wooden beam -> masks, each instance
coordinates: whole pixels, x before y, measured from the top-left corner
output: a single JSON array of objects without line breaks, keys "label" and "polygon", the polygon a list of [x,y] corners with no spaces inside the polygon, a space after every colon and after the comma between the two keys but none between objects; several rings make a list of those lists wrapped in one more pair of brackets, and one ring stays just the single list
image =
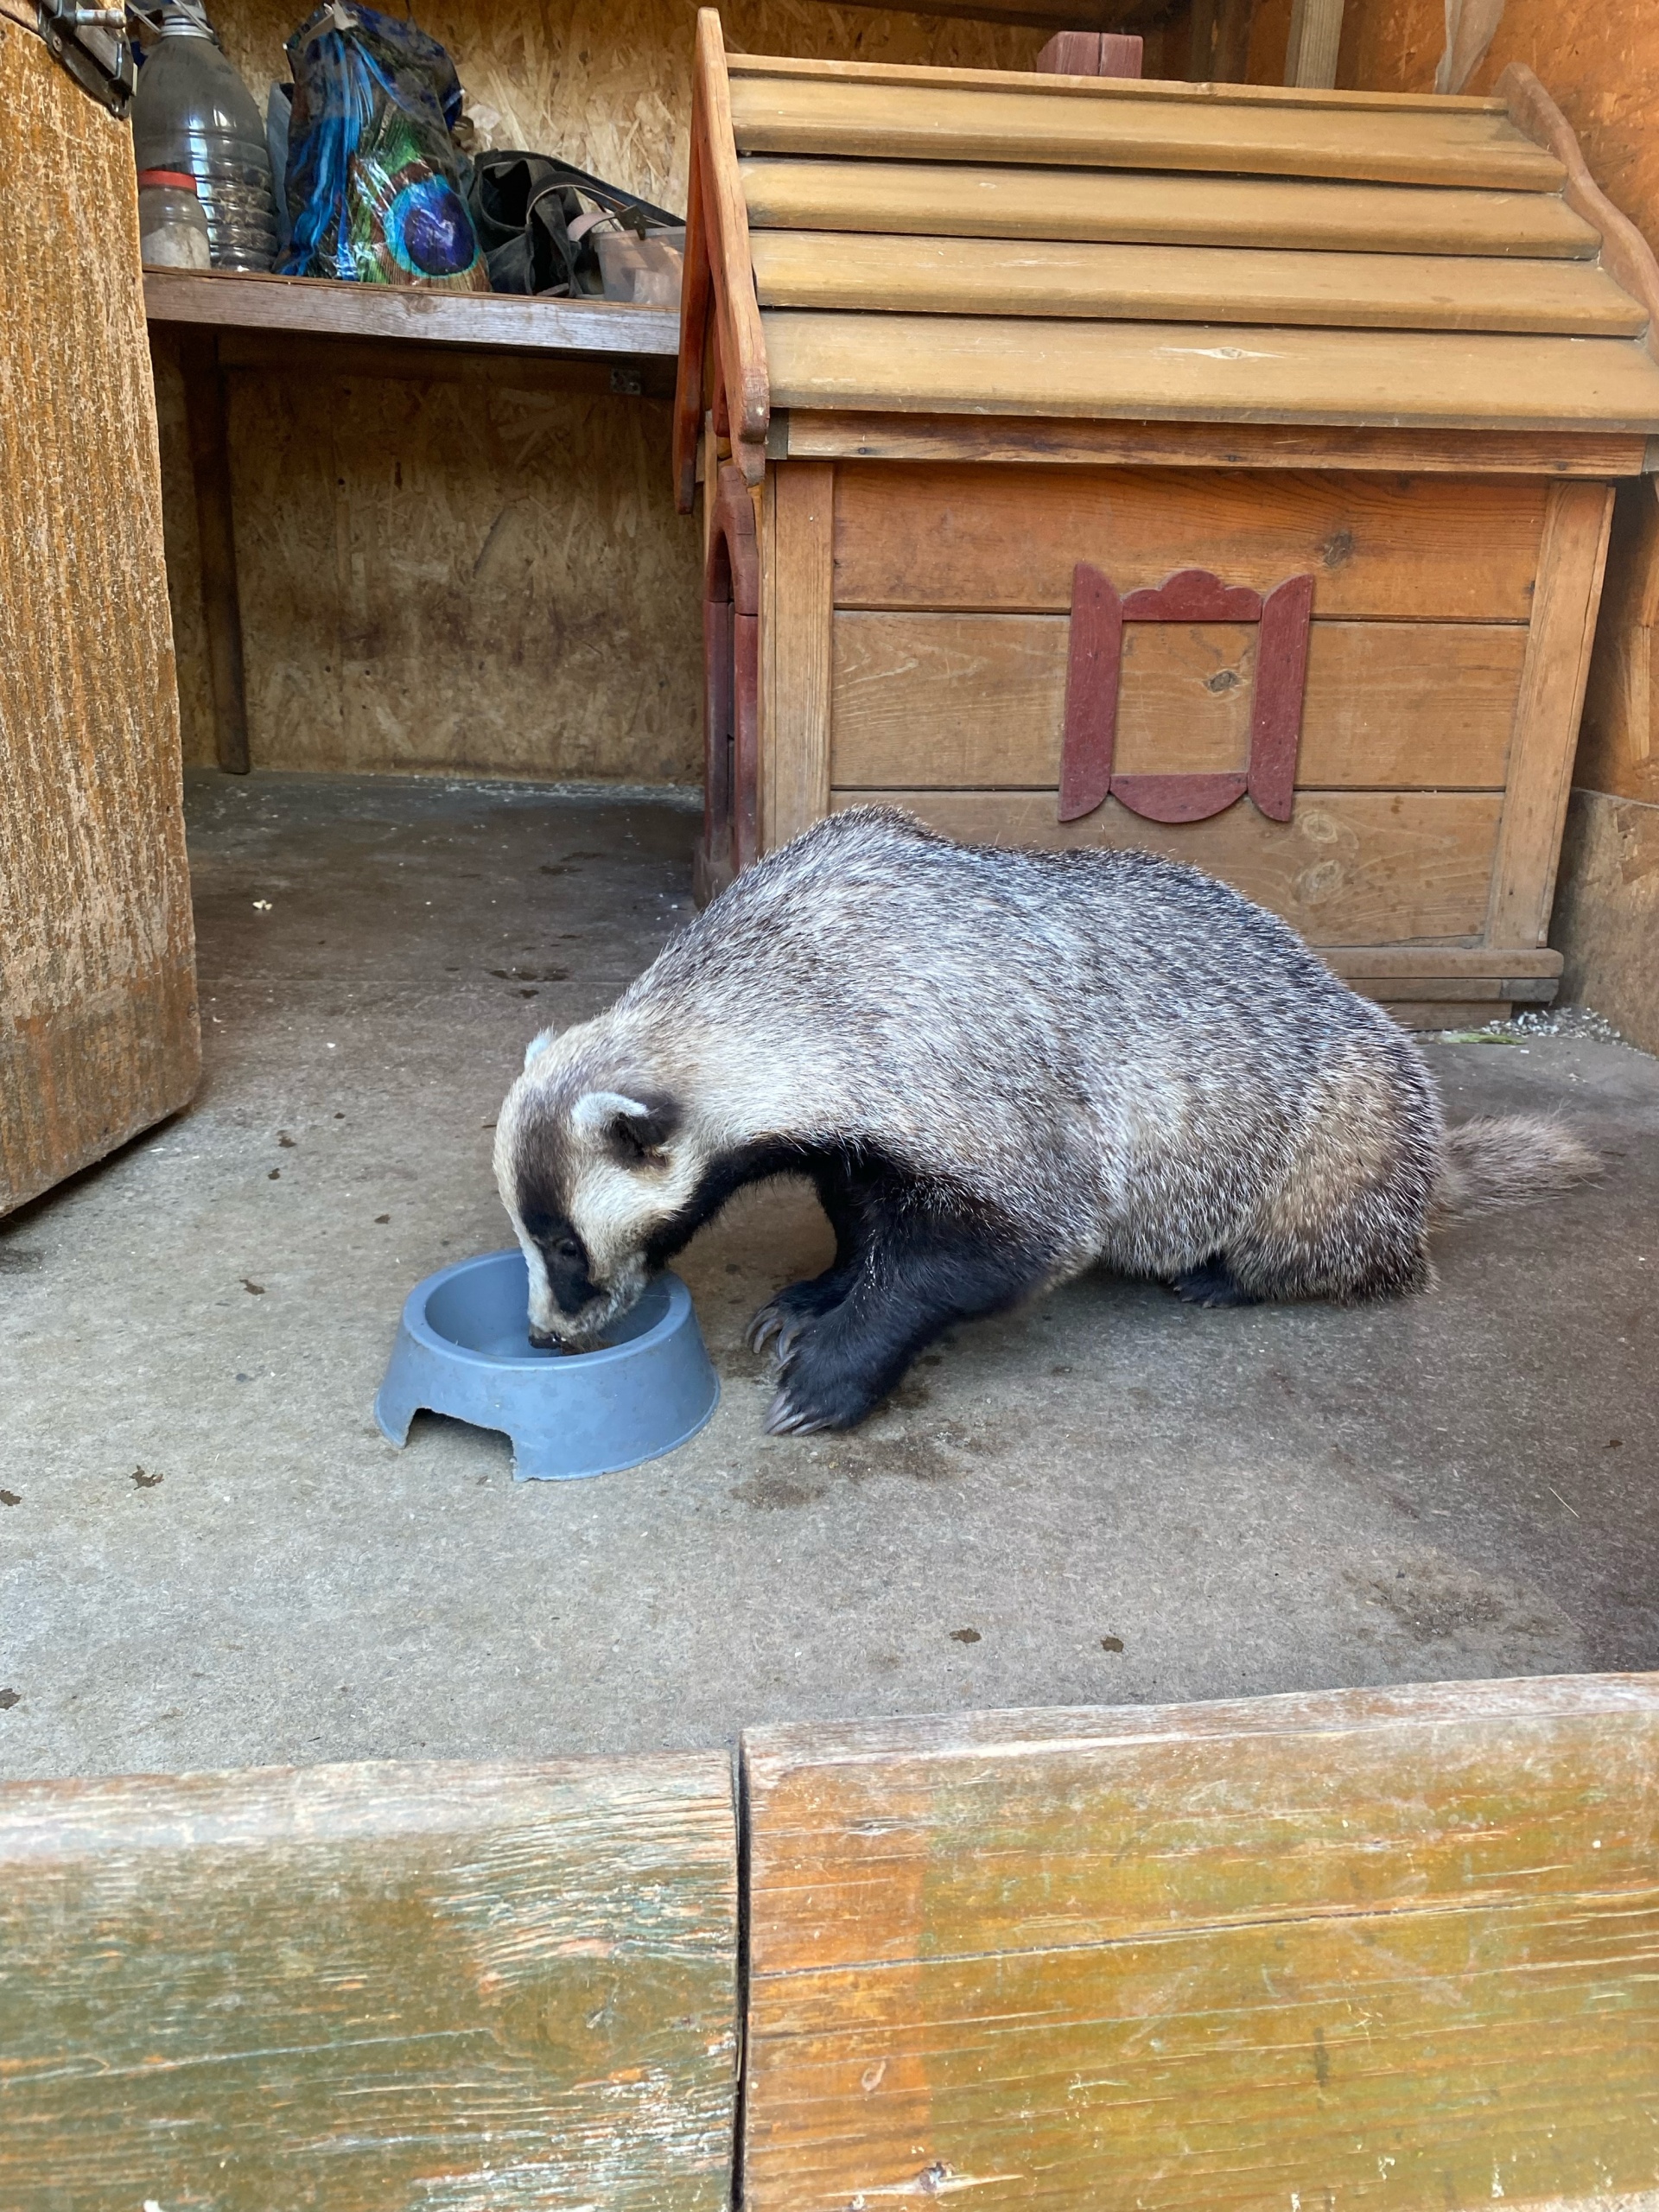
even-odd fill
[{"label": "wooden beam", "polygon": [[1224,425],[781,410],[772,417],[772,451],[777,458],[955,461],[963,463],[1097,465],[1234,470],[1286,468],[1388,474],[1613,478],[1634,475],[1642,466],[1645,442],[1641,434],[1408,431],[1319,425]]},{"label": "wooden beam", "polygon": [[773,393],[780,407],[1245,423],[1308,422],[1394,428],[1649,432],[1659,427],[1659,366],[1637,340],[1154,322],[1113,322],[1003,316],[817,312],[774,308],[763,316]]},{"label": "wooden beam", "polygon": [[708,402],[703,388],[703,367],[714,298],[707,217],[704,210],[699,129],[693,124],[689,168],[686,251],[683,265],[671,455],[678,512],[690,514],[695,505],[698,450]]},{"label": "wooden beam", "polygon": [[203,612],[207,640],[217,763],[226,773],[246,774],[251,766],[225,386],[214,332],[195,327],[183,332],[180,350],[197,514]]},{"label": "wooden beam", "polygon": [[830,465],[785,462],[772,471],[768,556],[764,582],[767,607],[762,772],[764,850],[782,844],[830,811],[835,470]]},{"label": "wooden beam", "polygon": [[1285,71],[1285,84],[1298,87],[1328,89],[1335,86],[1344,11],[1344,0],[1294,0]]},{"label": "wooden beam", "polygon": [[721,341],[721,354],[727,403],[731,410],[734,455],[747,482],[757,485],[764,477],[770,404],[766,348],[753,282],[747,210],[738,169],[722,28],[717,10],[704,7],[697,17],[693,126],[702,198],[710,233],[709,254]]},{"label": "wooden beam", "polygon": [[0,1789],[0,2035],[6,2065],[0,2196],[9,2212],[136,2212],[143,2202],[260,2212],[302,2204],[355,2212],[403,2207],[604,2207],[606,2212],[720,2212],[729,2202],[736,2048],[736,1861],[728,1759],[709,1753],[499,1767],[391,1764],[12,1786]]},{"label": "wooden beam", "polygon": [[731,75],[729,109],[737,146],[745,154],[966,162],[982,167],[1002,162],[1342,180],[1489,190],[1560,191],[1561,164],[1502,114],[1272,106],[1224,96],[1210,101],[1173,101],[1163,89],[1127,80],[1056,78],[1010,72],[1004,86],[991,92],[963,73],[963,80],[929,85],[860,78]]},{"label": "wooden beam", "polygon": [[1175,254],[1157,245],[1031,240],[1014,256],[998,238],[825,232],[820,230],[765,230],[751,234],[754,270],[761,308],[1067,318],[1113,322],[1166,321],[1341,329],[1496,332],[1536,335],[1639,337],[1648,326],[1643,308],[1598,266],[1567,259],[1536,264],[1504,257],[1461,258],[1375,252],[1311,252],[1257,248],[1191,246]]},{"label": "wooden beam", "polygon": [[[752,1904],[743,2196],[750,2212],[951,2202],[1029,2208],[1205,2207],[1205,2212],[1371,2202],[1485,2212],[1497,2198],[1541,2209],[1653,2203],[1659,1988],[1650,1967],[1659,1929],[1659,1677],[1632,1675],[1414,1686],[1149,1708],[986,1714],[753,1731],[744,1740]],[[1457,1016],[1459,1001],[1427,1001],[1430,1020]]]},{"label": "wooden beam", "polygon": [[348,338],[417,340],[428,346],[492,348],[630,358],[674,355],[678,346],[678,319],[672,309],[596,299],[569,300],[441,291],[237,272],[149,270],[143,274],[145,313],[150,321]]},{"label": "wooden beam", "polygon": [[1069,239],[1216,248],[1594,261],[1600,234],[1557,198],[1547,194],[1286,179],[1077,170],[1058,181],[1054,170],[1015,165],[966,168],[957,162],[772,156],[747,156],[740,164],[751,231],[770,229],[1048,240]]},{"label": "wooden beam", "polygon": [[1243,82],[1247,79],[1250,35],[1255,12],[1255,0],[1192,0],[1190,19],[1189,78],[1198,82]]},{"label": "wooden beam", "polygon": [[1507,795],[1493,877],[1488,934],[1493,942],[1542,944],[1547,938],[1573,761],[1593,640],[1613,502],[1611,487],[1585,483],[1552,486],[1546,514],[1532,617],[1510,757]]}]

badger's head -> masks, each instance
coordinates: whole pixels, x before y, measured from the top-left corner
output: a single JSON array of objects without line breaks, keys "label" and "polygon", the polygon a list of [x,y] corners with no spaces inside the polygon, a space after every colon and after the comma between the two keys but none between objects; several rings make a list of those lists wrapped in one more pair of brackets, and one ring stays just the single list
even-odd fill
[{"label": "badger's head", "polygon": [[696,1177],[681,1108],[675,1099],[606,1051],[594,1023],[557,1037],[537,1037],[498,1118],[494,1161],[498,1186],[528,1264],[530,1338],[537,1345],[581,1351],[595,1345],[607,1325],[634,1306],[673,1240],[673,1224],[694,1196]]}]

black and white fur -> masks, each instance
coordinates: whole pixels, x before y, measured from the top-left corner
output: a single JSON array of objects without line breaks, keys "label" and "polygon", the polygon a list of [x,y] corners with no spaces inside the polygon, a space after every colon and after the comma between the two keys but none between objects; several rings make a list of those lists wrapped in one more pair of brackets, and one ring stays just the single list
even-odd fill
[{"label": "black and white fur", "polygon": [[1042,851],[961,847],[895,810],[867,808],[828,819],[737,878],[603,1015],[533,1043],[499,1119],[495,1172],[530,1268],[531,1334],[573,1350],[589,1345],[741,1185],[785,1173],[811,1179],[836,1236],[835,1263],[819,1278],[785,1287],[754,1318],[752,1343],[775,1341],[780,1378],[767,1426],[776,1433],[850,1426],[871,1412],[928,1341],[963,1318],[994,1313],[1095,1265],[1160,1280],[1205,1306],[1313,1298],[1349,1301],[1419,1290],[1432,1280],[1427,1233],[1435,1214],[1521,1201],[1596,1172],[1592,1154],[1550,1122],[1510,1118],[1445,1130],[1438,1096],[1417,1048],[1379,1007],[1352,993],[1276,918],[1201,873],[1140,851]]}]

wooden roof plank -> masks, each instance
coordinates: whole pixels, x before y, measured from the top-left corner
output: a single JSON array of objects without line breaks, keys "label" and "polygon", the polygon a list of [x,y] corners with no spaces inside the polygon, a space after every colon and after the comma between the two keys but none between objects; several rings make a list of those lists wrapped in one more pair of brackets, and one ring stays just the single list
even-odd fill
[{"label": "wooden roof plank", "polygon": [[1028,318],[832,313],[774,308],[762,313],[776,407],[1257,422],[1296,421],[1394,426],[1625,429],[1659,435],[1659,368],[1636,340],[1480,334],[1313,330],[1166,322],[1111,323]]},{"label": "wooden roof plank", "polygon": [[1268,108],[1362,111],[1396,113],[1505,115],[1509,107],[1503,97],[1259,86],[1232,82],[1109,79],[1003,70],[968,69],[928,65],[809,59],[732,53],[728,59],[731,78],[816,79],[899,86],[964,86],[999,92],[1079,92],[1103,99],[1148,99],[1210,107],[1236,105]]},{"label": "wooden roof plank", "polygon": [[971,315],[994,300],[1000,315],[1420,330],[1459,330],[1636,338],[1648,327],[1647,312],[1598,267],[1579,264],[1192,247],[1173,253],[1156,245],[774,232],[753,234],[751,245],[761,306]]},{"label": "wooden roof plank", "polygon": [[1052,167],[1128,168],[1334,178],[1492,189],[1560,192],[1565,177],[1561,163],[1500,114],[1303,111],[1243,104],[1185,105],[1153,97],[1110,102],[1036,92],[998,92],[973,86],[735,77],[730,82],[731,114],[738,151],[1042,163]]},{"label": "wooden roof plank", "polygon": [[1045,168],[750,156],[739,163],[752,231],[772,228],[1218,246],[1235,245],[1293,250],[1594,259],[1598,232],[1555,195],[1278,179],[1152,174],[1121,169],[1058,175]]}]

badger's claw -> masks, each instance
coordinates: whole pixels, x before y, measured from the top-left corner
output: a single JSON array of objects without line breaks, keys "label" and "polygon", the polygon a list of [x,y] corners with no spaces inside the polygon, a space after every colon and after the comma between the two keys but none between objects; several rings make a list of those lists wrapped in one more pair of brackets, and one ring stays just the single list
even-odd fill
[{"label": "badger's claw", "polygon": [[825,1418],[794,1407],[786,1387],[779,1389],[772,1402],[765,1423],[766,1433],[775,1435],[804,1435],[817,1432],[829,1425]]},{"label": "badger's claw", "polygon": [[750,1351],[758,1354],[764,1351],[770,1338],[782,1330],[785,1318],[774,1301],[762,1306],[753,1318],[746,1333],[746,1340]]}]

